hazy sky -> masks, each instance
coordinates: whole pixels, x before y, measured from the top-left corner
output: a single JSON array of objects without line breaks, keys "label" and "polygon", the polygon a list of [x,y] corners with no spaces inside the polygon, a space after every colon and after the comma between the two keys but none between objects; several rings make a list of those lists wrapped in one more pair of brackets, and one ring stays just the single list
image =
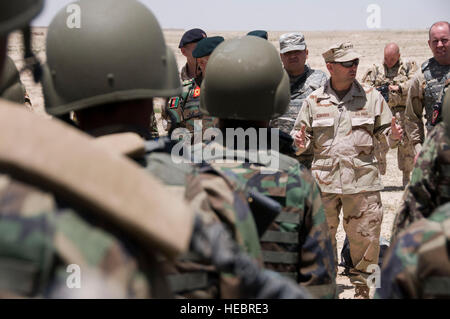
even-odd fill
[{"label": "hazy sky", "polygon": [[[433,22],[440,20],[450,21],[450,0],[444,0],[311,0],[165,0],[140,0],[153,11],[162,27],[167,28],[187,29],[198,27],[207,30],[218,30],[223,31],[263,29],[272,31],[283,30],[368,30],[367,19],[376,12],[367,12],[369,5],[374,4],[380,8],[380,29],[428,29]],[[34,21],[33,26],[47,26],[58,10],[72,0],[46,0],[46,5],[41,15]]]}]

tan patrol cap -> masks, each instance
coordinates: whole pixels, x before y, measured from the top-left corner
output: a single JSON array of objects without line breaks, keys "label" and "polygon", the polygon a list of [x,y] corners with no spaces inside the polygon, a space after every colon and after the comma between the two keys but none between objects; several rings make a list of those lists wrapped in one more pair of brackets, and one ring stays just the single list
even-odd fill
[{"label": "tan patrol cap", "polygon": [[324,53],[322,55],[324,58],[326,63],[331,62],[342,62],[351,61],[355,59],[357,59],[361,57],[361,55],[356,52],[353,48],[353,44],[349,42],[345,42],[345,43],[333,45]]}]

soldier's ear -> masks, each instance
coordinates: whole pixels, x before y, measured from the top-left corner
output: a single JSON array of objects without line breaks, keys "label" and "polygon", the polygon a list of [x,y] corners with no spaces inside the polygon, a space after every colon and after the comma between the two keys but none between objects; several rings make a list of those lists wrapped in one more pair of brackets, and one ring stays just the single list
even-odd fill
[{"label": "soldier's ear", "polygon": [[180,49],[183,56],[187,57],[186,53],[186,49],[183,47]]},{"label": "soldier's ear", "polygon": [[326,66],[328,70],[330,73],[330,75],[333,71],[333,67],[332,63],[326,63]]}]

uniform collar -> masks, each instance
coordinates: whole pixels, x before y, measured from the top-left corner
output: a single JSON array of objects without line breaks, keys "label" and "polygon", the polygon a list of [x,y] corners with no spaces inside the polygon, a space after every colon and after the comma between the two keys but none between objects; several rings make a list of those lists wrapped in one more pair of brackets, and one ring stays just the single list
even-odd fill
[{"label": "uniform collar", "polygon": [[340,102],[337,95],[331,86],[331,78],[327,80],[327,81],[323,88],[323,91],[317,95],[318,100],[319,99],[330,99],[330,101],[336,104],[338,104],[342,102],[345,102],[354,98],[355,97],[363,97],[365,94],[364,90],[360,83],[356,80],[352,83],[352,86],[350,90],[344,98]]}]

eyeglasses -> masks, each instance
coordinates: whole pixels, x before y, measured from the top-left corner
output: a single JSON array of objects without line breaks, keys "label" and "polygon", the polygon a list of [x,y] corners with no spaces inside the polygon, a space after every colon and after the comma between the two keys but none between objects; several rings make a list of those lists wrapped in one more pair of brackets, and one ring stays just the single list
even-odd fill
[{"label": "eyeglasses", "polygon": [[353,65],[358,66],[359,62],[359,59],[355,59],[355,60],[343,62],[332,62],[335,64],[339,64],[346,68],[349,68],[353,66]]}]

